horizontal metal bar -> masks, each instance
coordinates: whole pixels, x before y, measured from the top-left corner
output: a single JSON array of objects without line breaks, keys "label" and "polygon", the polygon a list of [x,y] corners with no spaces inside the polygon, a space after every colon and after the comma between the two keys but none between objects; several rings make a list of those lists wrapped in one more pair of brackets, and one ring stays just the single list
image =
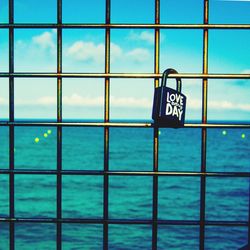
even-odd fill
[{"label": "horizontal metal bar", "polygon": [[3,121],[5,122],[0,122],[0,126],[12,126],[10,125],[19,126],[48,126],[55,127],[59,126],[66,127],[145,127],[150,127],[154,126],[150,123],[128,123],[104,122],[13,122]]},{"label": "horizontal metal bar", "polygon": [[[150,73],[47,73],[25,72],[18,72],[14,73],[4,72],[0,72],[0,77],[2,78],[6,77],[27,78],[55,78],[59,77],[64,78],[145,78],[150,79],[150,78],[154,79],[163,77],[162,76],[162,74]],[[174,78],[178,77],[186,79],[250,79],[250,74],[215,74],[187,73],[180,73],[178,74],[171,74],[170,73],[169,78]]]},{"label": "horizontal metal bar", "polygon": [[42,23],[17,23],[13,24],[5,23],[1,23],[0,28],[6,28],[4,29],[13,28],[20,29],[37,28],[41,28],[54,29],[58,28],[67,29],[77,29],[81,28],[98,29],[107,29],[105,28],[114,29],[250,29],[250,24],[109,24],[99,23],[95,24],[73,23],[66,23],[62,24],[48,23],[40,24]]},{"label": "horizontal metal bar", "polygon": [[114,171],[92,170],[60,170],[62,171],[54,170],[46,170],[24,169],[16,169],[12,170],[8,169],[0,169],[0,174],[9,174],[14,173],[12,174],[37,175],[56,175],[59,173],[62,175],[102,175],[125,176],[175,176],[198,177],[202,176],[213,177],[250,177],[250,172],[205,172],[183,171]]},{"label": "horizontal metal bar", "polygon": [[[24,121],[25,122],[19,121],[14,122],[4,121],[0,121],[0,126],[12,126],[12,125],[21,127],[24,126],[28,126],[26,127],[33,126],[43,126],[60,127],[58,126],[67,127],[115,127],[142,128],[152,128],[157,127],[157,124],[152,123],[148,122],[94,122],[48,122],[38,121],[36,122],[32,121],[28,122]],[[184,128],[236,128],[234,129],[241,128],[248,129],[250,128],[250,124],[240,124],[214,123],[203,124],[199,123],[188,123],[184,125]]]},{"label": "horizontal metal bar", "polygon": [[[233,227],[231,226],[242,227],[242,226],[247,227],[249,224],[249,222],[245,221],[204,221],[204,225],[207,226],[228,226]],[[201,223],[200,221],[182,220],[159,220],[157,221],[158,225],[176,225],[191,226],[200,225]]]},{"label": "horizontal metal bar", "polygon": [[[19,223],[58,223],[56,222],[65,223],[69,223],[92,224],[103,224],[106,222],[109,224],[129,224],[133,225],[138,224],[142,224],[151,225],[153,222],[153,220],[145,219],[140,219],[142,220],[137,219],[133,220],[134,219],[110,219],[106,220],[102,219],[96,219],[64,218],[60,219],[52,218],[19,218],[15,217],[15,218],[0,217],[0,223],[12,222]],[[205,221],[205,225],[208,226],[228,226],[247,227],[250,223],[246,221]],[[200,221],[184,220],[158,220],[155,222],[159,225],[167,225],[192,226],[200,225]]]},{"label": "horizontal metal bar", "polygon": [[3,222],[8,222],[13,221],[19,223],[55,223],[59,222],[64,223],[74,223],[93,224],[103,224],[108,221],[108,223],[113,224],[151,224],[151,220],[136,220],[122,219],[118,220],[112,219],[107,220],[101,219],[88,219],[90,218],[85,219],[77,218],[78,219],[70,218],[64,218],[60,219],[52,218],[2,218],[4,217],[0,218],[0,223]]}]

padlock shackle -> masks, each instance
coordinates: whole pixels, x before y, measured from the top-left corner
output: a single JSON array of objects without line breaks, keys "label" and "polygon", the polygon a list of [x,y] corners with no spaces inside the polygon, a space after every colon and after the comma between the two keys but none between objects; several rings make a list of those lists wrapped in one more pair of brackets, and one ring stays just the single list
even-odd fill
[{"label": "padlock shackle", "polygon": [[[175,69],[171,68],[166,69],[163,73],[161,86],[162,86],[166,87],[168,75],[171,74],[178,74],[178,73]],[[181,92],[182,86],[181,78],[177,77],[176,80],[176,90],[179,92]]]}]

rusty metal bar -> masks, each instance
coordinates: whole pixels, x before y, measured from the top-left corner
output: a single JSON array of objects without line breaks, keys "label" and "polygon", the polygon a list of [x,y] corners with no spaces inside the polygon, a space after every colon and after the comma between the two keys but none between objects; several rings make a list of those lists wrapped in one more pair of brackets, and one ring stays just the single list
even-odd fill
[{"label": "rusty metal bar", "polygon": [[[57,128],[57,204],[57,224],[56,222],[57,230],[57,237],[56,242],[57,250],[61,250],[62,248],[62,226],[60,221],[62,218],[62,177],[61,173],[62,167],[62,127],[60,126],[58,127]],[[62,29],[59,24],[62,24],[62,0],[57,0],[57,25],[58,23],[57,32],[57,75],[59,75],[62,73]],[[59,76],[57,78],[57,122],[62,122],[62,78]]]},{"label": "rusty metal bar", "polygon": [[[17,78],[56,78],[60,77],[65,78],[144,78],[151,79],[149,78],[157,79],[161,78],[163,74],[159,73],[53,73],[19,72],[12,73],[4,72],[0,72],[0,78],[14,77]],[[203,74],[197,73],[179,73],[178,75],[176,74],[171,74],[170,73],[169,78],[173,78],[180,77],[186,79],[250,79],[250,74],[209,74],[201,73]]]},{"label": "rusty metal bar", "polygon": [[[104,250],[108,250],[109,246],[109,229],[108,231],[109,226],[108,222],[109,218],[109,208],[108,210],[109,202],[109,176],[106,174],[103,175],[104,179],[103,200],[103,216],[104,220],[103,229],[103,248]],[[106,15],[105,22],[107,26],[106,25],[105,34],[105,74],[109,74],[110,72],[110,30],[109,26],[110,22],[110,15],[111,17],[110,9],[111,5],[110,0],[106,0],[106,9],[105,11]],[[104,96],[105,94],[104,103],[104,122],[109,122],[110,116],[110,79],[107,75],[105,78],[105,91]],[[104,170],[105,172],[109,171],[109,127],[107,126],[108,127],[104,127]]]},{"label": "rusty metal bar", "polygon": [[[10,125],[9,128],[9,168],[10,172],[9,177],[9,216],[11,217],[15,217],[15,188],[14,175],[12,171],[13,171],[15,167],[14,164],[14,145],[15,129],[14,125]],[[14,123],[14,78],[13,76],[9,76],[9,121]],[[9,29],[9,73],[12,74],[14,73],[14,31],[13,27]],[[9,226],[9,246],[10,250],[14,250],[15,248],[15,223],[12,221],[10,221]],[[14,0],[9,0],[9,23],[12,24],[14,23]]]},{"label": "rusty metal bar", "polygon": [[[152,211],[152,250],[157,249],[158,227],[158,176],[154,174],[153,179],[153,190],[152,195],[153,193],[152,201],[153,199],[152,206],[153,206]],[[154,73],[159,75],[160,71],[160,57],[159,59],[160,53],[160,32],[159,28],[155,28],[155,35],[154,56]],[[153,171],[157,172],[158,170],[159,147],[159,139],[158,135],[159,131],[158,127],[154,127],[153,150]],[[159,24],[160,22],[160,0],[155,0],[155,24]],[[159,78],[155,78],[154,81],[154,86],[155,88],[159,86]]]},{"label": "rusty metal bar", "polygon": [[[53,218],[0,218],[0,223],[3,222],[10,222],[12,221],[16,223],[26,223],[24,222],[31,223],[55,223],[59,222],[55,219]],[[245,221],[206,221],[206,226],[214,226],[235,227],[247,227],[249,222]],[[140,225],[138,224],[145,225],[149,225],[153,222],[151,220],[127,219],[109,219],[107,222],[110,224],[115,224]],[[68,223],[89,224],[104,224],[106,221],[102,219],[84,219],[64,218],[60,220],[59,221],[61,223]],[[163,225],[171,225],[188,226],[192,226],[199,225],[199,221],[191,220],[184,220],[186,221],[180,220],[160,220],[159,219],[158,224]]]},{"label": "rusty metal bar", "polygon": [[[201,177],[200,188],[200,250],[204,250],[205,248],[205,221],[206,199],[206,175],[202,175]],[[207,101],[208,87],[208,80],[207,78],[203,78],[202,91],[202,124],[206,124],[207,122],[207,105],[208,99]],[[201,137],[202,137],[201,148],[201,171],[202,173],[206,173],[206,162],[207,140],[207,128],[205,127],[206,128],[202,128]],[[208,30],[207,28],[203,30],[203,74],[208,74]],[[209,0],[204,0],[204,24],[208,24],[209,20]]]},{"label": "rusty metal bar", "polygon": [[[19,121],[12,122],[4,121],[0,121],[0,126],[48,126],[55,127],[59,126],[64,127],[115,127],[142,128],[154,128],[154,124],[150,122],[137,122],[133,123],[129,122],[44,122],[40,121],[36,122],[27,122],[23,121],[19,122]],[[238,129],[239,128],[248,129],[250,128],[250,124],[230,124],[224,123],[226,124],[208,123],[204,124],[200,123],[186,123],[183,128],[212,128],[210,129],[218,128]]]},{"label": "rusty metal bar", "polygon": [[16,169],[12,170],[8,169],[0,169],[0,174],[10,174],[12,173],[16,175],[57,175],[59,172],[62,175],[105,175],[103,174],[114,176],[165,176],[174,177],[178,176],[195,177],[207,176],[208,177],[239,178],[250,178],[250,172],[208,172],[204,173],[200,172],[184,171],[185,172],[179,171],[124,171],[114,171],[92,170],[40,170],[20,169]]},{"label": "rusty metal bar", "polygon": [[[42,78],[55,78],[59,77],[66,78],[161,78],[163,74],[145,73],[91,73],[63,73],[59,74],[55,73],[17,73],[9,74],[11,73],[2,72],[1,74],[0,72],[0,77],[5,77],[28,78],[37,78],[35,77]],[[174,78],[179,77],[187,79],[205,79],[203,78],[210,79],[250,79],[250,74],[191,74],[179,73],[178,75],[174,74],[170,74],[168,78]]]},{"label": "rusty metal bar", "polygon": [[249,205],[248,210],[248,246],[250,246],[250,177],[249,179],[249,194],[248,207]]},{"label": "rusty metal bar", "polygon": [[51,29],[55,29],[59,27],[65,29],[85,29],[89,28],[94,29],[94,28],[101,29],[99,28],[107,29],[105,28],[114,29],[250,29],[250,24],[113,24],[109,23],[101,24],[103,23],[97,24],[80,24],[70,23],[58,24],[52,23],[42,24],[36,23],[38,24],[24,23],[9,24],[7,23],[1,23],[0,28],[7,29],[11,28],[20,29],[33,28],[40,29],[38,28],[45,29],[43,28]]}]

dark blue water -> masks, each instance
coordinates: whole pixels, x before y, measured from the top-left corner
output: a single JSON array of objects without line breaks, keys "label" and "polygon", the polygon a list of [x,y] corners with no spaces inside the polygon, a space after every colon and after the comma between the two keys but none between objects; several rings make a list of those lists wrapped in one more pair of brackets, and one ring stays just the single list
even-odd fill
[{"label": "dark blue water", "polygon": [[[152,195],[153,176],[109,176],[109,219],[152,219]],[[110,128],[110,153],[109,170],[140,171],[151,171],[153,167],[153,130],[149,128]],[[206,183],[206,219],[216,221],[247,221],[249,206],[249,178],[228,178],[208,177]],[[248,130],[238,129],[226,129],[226,135],[222,135],[224,129],[208,129],[207,146],[207,171],[214,172],[250,172],[250,134]],[[200,214],[200,177],[189,177],[159,176],[159,204],[158,211],[159,219],[174,220],[199,220]],[[161,129],[159,137],[159,171],[200,171],[201,159],[201,129]],[[56,218],[56,176],[50,175],[15,175],[15,216],[25,218]],[[64,127],[62,135],[63,141],[62,163],[64,170],[102,170],[104,159],[104,128],[88,128],[84,127],[70,128]],[[63,175],[62,180],[62,217],[67,218],[103,218],[103,176],[77,176]],[[42,127],[15,127],[15,169],[56,169],[56,128]],[[56,249],[56,225],[43,223],[38,224],[22,223],[17,223],[15,232],[16,250],[43,249]],[[109,249],[151,249],[152,230],[150,225],[109,225]],[[87,225],[65,223],[62,227],[63,249],[102,249],[103,225]],[[178,226],[158,225],[158,243],[159,249],[186,249],[191,250],[199,248],[199,226]],[[205,248],[213,250],[237,249],[247,243],[247,227],[236,227],[206,226]],[[9,177],[5,174],[0,174],[0,217],[9,217]],[[9,168],[8,128],[0,126],[0,168],[5,169]],[[0,250],[8,249],[8,223],[0,223]],[[38,144],[34,141],[36,137],[40,138]],[[44,132],[49,136],[44,138]],[[52,134],[47,134],[50,129]]]}]

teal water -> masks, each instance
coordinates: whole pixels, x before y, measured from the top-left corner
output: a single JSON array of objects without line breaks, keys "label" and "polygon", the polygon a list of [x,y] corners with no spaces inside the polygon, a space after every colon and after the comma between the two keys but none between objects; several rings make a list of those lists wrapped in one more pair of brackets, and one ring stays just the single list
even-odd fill
[{"label": "teal water", "polygon": [[[153,176],[109,176],[109,219],[152,219],[152,196]],[[247,221],[249,208],[249,177],[234,178],[226,177],[222,178],[208,177],[206,184],[206,219],[216,221]],[[110,128],[110,153],[109,166],[110,170],[138,171],[151,171],[153,167],[153,130],[149,128],[142,129],[130,128]],[[214,172],[249,172],[250,166],[249,150],[250,146],[250,134],[248,130],[236,129],[227,129],[227,134],[223,135],[223,129],[208,129],[207,146],[207,171]],[[158,213],[159,219],[174,220],[199,220],[200,196],[200,177],[189,177],[159,176],[159,182]],[[23,218],[56,218],[56,175],[24,175],[15,175],[15,216]],[[159,171],[200,171],[201,159],[201,129],[162,129],[159,138]],[[94,219],[103,217],[103,176],[95,176],[63,175],[62,180],[62,218],[89,218]],[[88,128],[84,127],[70,128],[64,127],[62,133],[63,144],[62,165],[64,170],[103,170],[103,154],[104,132],[103,128]],[[15,169],[56,169],[56,128],[42,127],[15,127]],[[15,230],[15,244],[17,250],[46,249],[56,249],[56,225],[43,223],[36,224],[26,223],[17,223]],[[109,249],[150,249],[152,229],[150,225],[109,225]],[[102,249],[103,225],[65,223],[62,227],[62,243],[63,249]],[[159,225],[158,230],[158,249],[199,249],[199,226],[177,226]],[[247,243],[248,227],[239,227],[206,226],[205,249],[211,250],[238,249]],[[9,175],[0,173],[0,217],[9,217]],[[8,143],[9,130],[5,127],[0,127],[0,168],[5,170],[9,168]],[[8,249],[9,240],[8,235],[8,223],[0,222],[0,250]],[[43,135],[48,130],[52,130],[46,139]],[[33,142],[36,137],[41,138],[38,143]],[[241,138],[244,132],[246,138]]]}]

